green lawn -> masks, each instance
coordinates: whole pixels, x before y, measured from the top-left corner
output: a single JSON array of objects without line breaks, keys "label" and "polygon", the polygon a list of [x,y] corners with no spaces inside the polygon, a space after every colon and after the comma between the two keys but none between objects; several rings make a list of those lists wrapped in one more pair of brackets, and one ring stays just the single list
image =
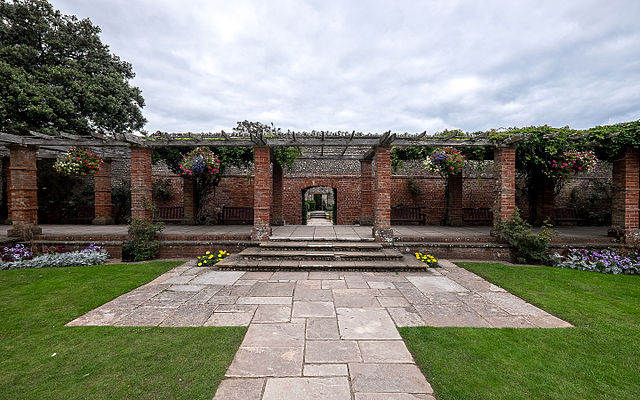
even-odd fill
[{"label": "green lawn", "polygon": [[474,328],[401,328],[401,334],[434,389],[439,400],[452,399],[640,399],[640,276],[618,276],[555,268],[505,266],[500,264],[460,263],[458,264],[576,326],[568,329],[496,329]]},{"label": "green lawn", "polygon": [[215,391],[243,338],[246,328],[156,328],[100,327],[64,327],[64,324],[90,310],[150,280],[179,264],[179,262],[153,262],[145,264],[110,265],[89,267],[36,269],[0,271],[0,399],[211,399]]}]

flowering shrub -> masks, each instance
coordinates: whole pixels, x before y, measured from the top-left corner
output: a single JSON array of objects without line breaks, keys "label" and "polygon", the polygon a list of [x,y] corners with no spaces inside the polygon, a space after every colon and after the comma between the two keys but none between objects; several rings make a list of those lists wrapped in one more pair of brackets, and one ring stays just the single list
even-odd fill
[{"label": "flowering shrub", "polygon": [[550,175],[558,177],[567,178],[579,172],[585,172],[595,167],[597,163],[597,158],[593,151],[566,151],[559,158],[552,161]]},{"label": "flowering shrub", "polygon": [[220,161],[216,155],[208,148],[199,147],[184,155],[181,163],[180,164],[180,169],[183,176],[216,177],[220,171]]},{"label": "flowering shrub", "polygon": [[428,170],[444,176],[457,174],[461,172],[466,158],[461,152],[462,151],[450,147],[446,147],[435,150],[435,152],[424,161],[424,167]]},{"label": "flowering shrub", "polygon": [[31,268],[56,267],[79,266],[86,266],[102,264],[109,258],[108,252],[101,247],[92,244],[83,250],[68,252],[47,252],[29,259],[24,259],[5,262],[3,257],[3,261],[0,265],[0,270],[12,269]]},{"label": "flowering shrub", "polygon": [[209,266],[213,265],[217,263],[225,258],[231,254],[223,250],[220,250],[217,252],[206,251],[204,255],[197,257],[198,262],[197,263],[198,266]]},{"label": "flowering shrub", "polygon": [[85,176],[88,174],[93,174],[99,170],[102,159],[90,151],[79,147],[74,147],[68,152],[57,158],[56,162],[53,164],[56,171],[65,175],[74,175]]},{"label": "flowering shrub", "polygon": [[431,267],[437,267],[439,266],[438,262],[436,258],[429,254],[425,254],[418,252],[416,254],[415,252],[416,259],[426,264]]},{"label": "flowering shrub", "polygon": [[553,257],[554,265],[563,268],[568,268],[614,274],[640,274],[640,257],[637,253],[629,256],[621,255],[613,248],[602,250],[567,249],[561,254],[556,253]]}]

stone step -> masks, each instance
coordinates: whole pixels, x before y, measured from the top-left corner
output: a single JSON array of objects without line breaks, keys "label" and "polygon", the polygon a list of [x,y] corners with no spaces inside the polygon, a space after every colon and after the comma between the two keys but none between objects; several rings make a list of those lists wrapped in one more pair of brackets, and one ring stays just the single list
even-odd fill
[{"label": "stone step", "polygon": [[335,252],[342,251],[379,251],[383,249],[383,247],[380,243],[372,242],[325,242],[289,241],[285,241],[273,242],[263,242],[259,244],[259,248],[274,250],[302,250],[325,251],[331,251]]},{"label": "stone step", "polygon": [[360,271],[427,271],[431,269],[424,264],[418,261],[412,256],[405,255],[402,259],[385,261],[307,261],[275,259],[260,260],[250,259],[243,259],[237,255],[233,255],[221,261],[216,266],[222,270],[241,270],[264,271],[287,270],[346,270],[351,271],[355,270]]},{"label": "stone step", "polygon": [[375,238],[371,237],[345,236],[337,237],[328,236],[326,237],[320,237],[308,236],[310,237],[300,236],[293,237],[285,236],[271,236],[270,239],[271,241],[284,242],[298,242],[302,241],[325,242],[375,242]]},{"label": "stone step", "polygon": [[358,251],[354,250],[348,251],[329,251],[310,248],[302,248],[294,250],[285,250],[254,247],[250,247],[239,253],[240,258],[245,259],[257,259],[261,260],[270,259],[296,260],[303,261],[357,261],[374,261],[397,260],[402,259],[402,254],[398,251],[394,249],[385,249],[374,251]]}]

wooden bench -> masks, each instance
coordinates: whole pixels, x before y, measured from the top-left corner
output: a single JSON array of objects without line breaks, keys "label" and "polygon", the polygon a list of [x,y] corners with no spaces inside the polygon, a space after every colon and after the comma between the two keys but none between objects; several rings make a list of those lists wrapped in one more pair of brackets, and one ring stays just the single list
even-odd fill
[{"label": "wooden bench", "polygon": [[474,226],[485,226],[493,224],[493,214],[490,208],[463,208],[463,220],[465,225]]},{"label": "wooden bench", "polygon": [[578,215],[577,209],[572,207],[564,207],[560,208],[554,208],[554,220],[555,224],[561,224],[565,223],[573,225],[577,225],[581,220]]},{"label": "wooden bench", "polygon": [[253,208],[249,207],[228,207],[224,206],[222,212],[218,213],[219,224],[253,224],[254,220],[254,212]]},{"label": "wooden bench", "polygon": [[180,206],[168,206],[164,207],[157,207],[157,211],[154,216],[154,220],[164,222],[182,222],[184,218],[184,207]]},{"label": "wooden bench", "polygon": [[400,224],[417,223],[420,225],[426,225],[426,214],[422,213],[419,207],[402,207],[398,208],[391,208],[391,224]]}]

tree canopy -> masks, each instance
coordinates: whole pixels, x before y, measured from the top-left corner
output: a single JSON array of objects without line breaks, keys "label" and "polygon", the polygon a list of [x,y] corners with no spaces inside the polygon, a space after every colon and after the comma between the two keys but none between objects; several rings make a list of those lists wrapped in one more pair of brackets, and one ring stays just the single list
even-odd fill
[{"label": "tree canopy", "polygon": [[0,131],[16,133],[32,130],[53,134],[62,131],[76,134],[122,132],[130,132],[142,129],[146,121],[141,112],[144,102],[140,89],[129,84],[134,75],[131,65],[110,52],[109,47],[101,42],[99,35],[101,30],[88,19],[80,19],[71,15],[63,15],[44,0],[20,0],[12,1],[0,0]]}]

